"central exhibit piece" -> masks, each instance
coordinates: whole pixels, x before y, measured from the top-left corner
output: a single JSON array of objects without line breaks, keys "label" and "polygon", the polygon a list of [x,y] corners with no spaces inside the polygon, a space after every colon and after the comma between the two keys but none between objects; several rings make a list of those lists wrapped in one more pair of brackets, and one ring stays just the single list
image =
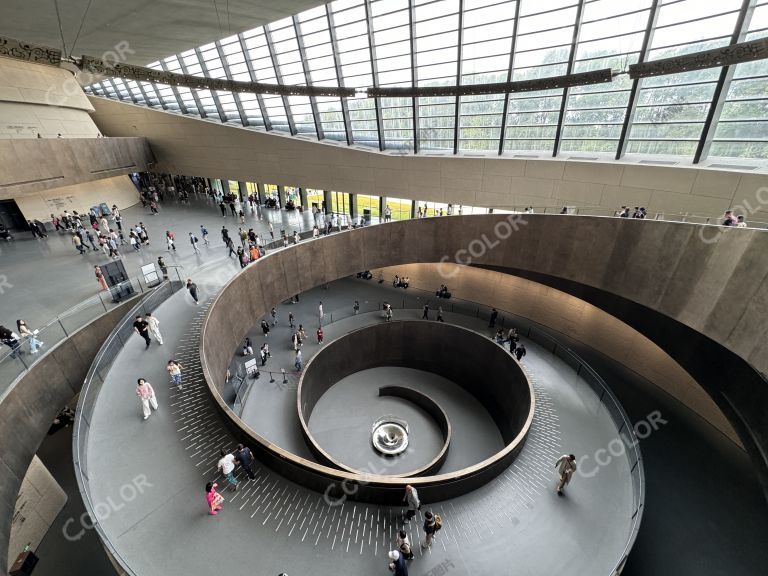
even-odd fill
[{"label": "central exhibit piece", "polygon": [[409,428],[407,422],[392,416],[385,416],[374,421],[372,428],[372,443],[375,449],[380,453],[387,456],[392,456],[400,454],[407,449],[409,442]]}]

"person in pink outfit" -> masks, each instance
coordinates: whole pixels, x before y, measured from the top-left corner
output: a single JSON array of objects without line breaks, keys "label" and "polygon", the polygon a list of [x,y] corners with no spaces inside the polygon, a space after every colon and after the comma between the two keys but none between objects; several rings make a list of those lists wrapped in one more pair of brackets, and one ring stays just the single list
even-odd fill
[{"label": "person in pink outfit", "polygon": [[153,386],[143,378],[139,378],[137,382],[136,394],[140,399],[142,406],[144,420],[148,419],[151,413],[150,407],[155,410],[159,409]]},{"label": "person in pink outfit", "polygon": [[222,504],[224,500],[223,496],[216,491],[217,483],[208,482],[206,486],[206,498],[209,515],[217,515],[222,508]]}]

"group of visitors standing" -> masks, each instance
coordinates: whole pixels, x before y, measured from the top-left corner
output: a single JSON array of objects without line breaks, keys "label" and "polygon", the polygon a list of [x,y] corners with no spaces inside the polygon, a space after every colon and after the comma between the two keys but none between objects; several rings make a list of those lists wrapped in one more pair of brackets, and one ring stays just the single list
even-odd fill
[{"label": "group of visitors standing", "polygon": [[[397,533],[395,548],[389,551],[388,556],[389,563],[388,568],[398,576],[408,576],[408,561],[414,560],[412,545],[405,530],[400,529]],[[430,511],[424,511],[422,530],[425,536],[425,540],[419,544],[422,549],[430,547],[434,541],[437,533],[441,530],[443,523],[441,516]],[[403,500],[407,504],[407,509],[403,524],[407,524],[416,517],[422,506],[417,490],[411,485],[406,485]]]}]

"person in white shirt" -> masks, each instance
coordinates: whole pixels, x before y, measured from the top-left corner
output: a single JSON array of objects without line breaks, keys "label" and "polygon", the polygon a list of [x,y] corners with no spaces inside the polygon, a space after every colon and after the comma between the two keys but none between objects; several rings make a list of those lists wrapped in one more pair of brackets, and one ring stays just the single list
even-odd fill
[{"label": "person in white shirt", "polygon": [[219,452],[221,457],[218,462],[217,467],[224,475],[229,484],[229,488],[233,491],[237,490],[238,482],[233,473],[235,466],[235,458],[233,454],[227,454],[223,449]]},{"label": "person in white shirt", "polygon": [[161,345],[163,344],[162,336],[159,330],[160,321],[149,312],[145,316],[145,321],[148,323],[150,332],[156,341]]},{"label": "person in white shirt", "polygon": [[576,457],[572,454],[564,454],[555,462],[555,467],[558,468],[559,476],[559,481],[556,487],[556,491],[559,496],[563,495],[563,489],[570,481],[573,474],[576,470]]},{"label": "person in white shirt", "polygon": [[139,378],[137,381],[136,395],[140,398],[143,412],[143,419],[147,420],[151,413],[150,407],[155,410],[159,409],[153,386],[143,378]]}]

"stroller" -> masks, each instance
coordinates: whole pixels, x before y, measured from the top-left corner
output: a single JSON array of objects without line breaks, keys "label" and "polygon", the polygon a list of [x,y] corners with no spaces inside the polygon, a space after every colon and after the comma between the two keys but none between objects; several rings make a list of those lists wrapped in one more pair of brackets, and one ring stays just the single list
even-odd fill
[{"label": "stroller", "polygon": [[0,224],[0,239],[5,239],[3,240],[10,241],[15,240],[14,236],[11,233],[3,224]]}]

